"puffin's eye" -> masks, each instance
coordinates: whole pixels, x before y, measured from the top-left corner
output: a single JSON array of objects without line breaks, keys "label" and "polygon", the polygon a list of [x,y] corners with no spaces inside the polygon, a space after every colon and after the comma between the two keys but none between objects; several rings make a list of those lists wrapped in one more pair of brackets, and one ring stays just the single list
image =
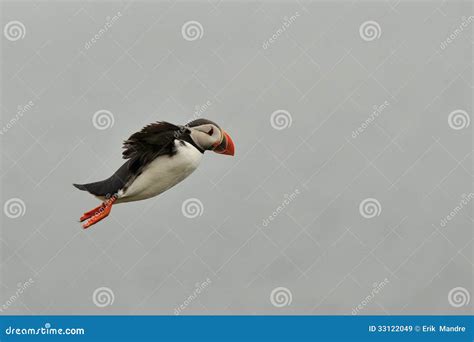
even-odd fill
[{"label": "puffin's eye", "polygon": [[210,137],[211,136],[213,135],[213,128],[211,127],[210,131],[207,133]]}]

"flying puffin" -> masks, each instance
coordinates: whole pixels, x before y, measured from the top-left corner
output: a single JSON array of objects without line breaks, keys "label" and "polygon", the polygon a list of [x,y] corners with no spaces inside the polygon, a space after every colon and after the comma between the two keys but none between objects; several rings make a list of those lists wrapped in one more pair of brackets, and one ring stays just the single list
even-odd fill
[{"label": "flying puffin", "polygon": [[230,136],[214,122],[202,118],[190,122],[183,126],[161,121],[147,125],[142,130],[131,135],[124,143],[123,158],[127,160],[112,176],[102,181],[85,184],[73,184],[76,188],[88,192],[104,202],[101,205],[83,214],[79,222],[88,221],[83,224],[84,230],[108,216],[113,204],[142,200],[156,196],[169,189],[189,176],[199,165],[205,151],[210,150],[220,154],[234,156],[234,144]]}]

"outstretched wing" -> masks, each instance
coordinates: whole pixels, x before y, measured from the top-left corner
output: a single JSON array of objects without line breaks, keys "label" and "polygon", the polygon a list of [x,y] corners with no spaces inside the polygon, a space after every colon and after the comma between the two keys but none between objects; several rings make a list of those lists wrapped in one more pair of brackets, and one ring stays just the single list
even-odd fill
[{"label": "outstretched wing", "polygon": [[135,133],[125,140],[123,146],[124,150],[122,154],[124,159],[129,159],[128,169],[133,173],[137,173],[146,165],[159,156],[164,155],[168,155],[172,156],[175,152],[176,154],[174,140],[180,136],[186,128],[162,121],[147,125],[140,131]]}]

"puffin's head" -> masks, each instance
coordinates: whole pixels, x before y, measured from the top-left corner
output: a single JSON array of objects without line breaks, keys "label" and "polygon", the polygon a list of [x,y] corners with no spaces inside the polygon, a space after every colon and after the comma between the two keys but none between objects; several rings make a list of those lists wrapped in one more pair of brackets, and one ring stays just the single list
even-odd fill
[{"label": "puffin's head", "polygon": [[214,122],[206,119],[198,119],[188,123],[185,127],[189,127],[191,137],[196,144],[204,150],[211,150],[219,154],[234,155],[234,144],[230,136]]}]

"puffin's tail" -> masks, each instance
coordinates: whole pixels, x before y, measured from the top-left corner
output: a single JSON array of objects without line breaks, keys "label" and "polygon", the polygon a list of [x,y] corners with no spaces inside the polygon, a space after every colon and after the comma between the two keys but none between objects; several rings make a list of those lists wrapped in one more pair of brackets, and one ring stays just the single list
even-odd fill
[{"label": "puffin's tail", "polygon": [[88,191],[85,184],[73,184],[73,186],[80,190],[84,191]]},{"label": "puffin's tail", "polygon": [[131,179],[132,175],[129,170],[129,161],[127,161],[111,176],[105,180],[84,184],[73,184],[73,186],[80,190],[89,192],[91,194],[97,196],[102,196],[106,197],[118,193],[125,186],[127,182]]},{"label": "puffin's tail", "polygon": [[97,196],[102,196],[106,197],[119,191],[122,187],[124,183],[115,175],[105,180],[91,183],[83,184],[73,184],[73,186],[80,190],[89,192],[91,194]]}]

